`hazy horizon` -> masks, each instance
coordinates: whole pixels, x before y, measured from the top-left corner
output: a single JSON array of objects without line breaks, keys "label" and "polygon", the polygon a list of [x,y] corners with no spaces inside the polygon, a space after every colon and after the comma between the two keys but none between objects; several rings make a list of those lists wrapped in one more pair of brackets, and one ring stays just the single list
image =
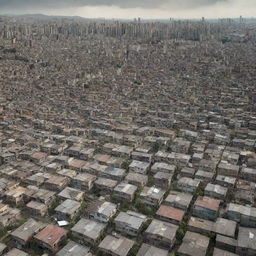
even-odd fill
[{"label": "hazy horizon", "polygon": [[136,17],[140,17],[143,19],[165,19],[174,18],[191,19],[203,17],[212,19],[217,18],[236,18],[241,15],[247,18],[255,17],[256,4],[256,0],[180,0],[178,3],[174,0],[132,0],[126,1],[110,0],[106,1],[100,0],[57,0],[53,1],[47,0],[42,1],[38,0],[0,0],[0,14],[14,14],[18,15],[40,13],[40,14],[62,16],[79,16],[87,18],[126,19],[132,19]]}]

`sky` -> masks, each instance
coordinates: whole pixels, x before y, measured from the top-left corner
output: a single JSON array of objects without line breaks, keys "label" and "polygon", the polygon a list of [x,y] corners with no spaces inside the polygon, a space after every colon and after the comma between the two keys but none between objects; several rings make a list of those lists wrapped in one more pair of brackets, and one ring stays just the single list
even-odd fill
[{"label": "sky", "polygon": [[208,18],[232,18],[241,16],[246,17],[256,17],[256,0],[0,0],[0,14],[30,14],[39,13],[49,15],[79,16],[88,18],[127,19],[133,19],[139,17],[143,19],[159,19],[180,18],[184,18],[188,19],[193,18],[199,18],[203,17]]}]

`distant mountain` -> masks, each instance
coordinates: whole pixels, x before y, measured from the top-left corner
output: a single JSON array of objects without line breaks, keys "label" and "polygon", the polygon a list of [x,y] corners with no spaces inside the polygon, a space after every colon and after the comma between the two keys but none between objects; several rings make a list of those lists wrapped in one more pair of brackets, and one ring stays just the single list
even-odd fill
[{"label": "distant mountain", "polygon": [[87,19],[79,16],[60,16],[48,15],[37,13],[39,14],[24,14],[20,15],[12,14],[4,14],[0,15],[0,16],[11,17],[26,18],[41,19],[45,19],[60,18],[81,19]]}]

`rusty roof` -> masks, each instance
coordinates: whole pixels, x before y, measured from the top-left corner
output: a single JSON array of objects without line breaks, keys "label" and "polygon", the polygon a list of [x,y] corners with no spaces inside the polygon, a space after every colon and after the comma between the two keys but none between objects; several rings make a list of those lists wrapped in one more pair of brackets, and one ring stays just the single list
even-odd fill
[{"label": "rusty roof", "polygon": [[185,212],[179,209],[174,208],[174,207],[163,205],[162,204],[156,213],[158,215],[166,218],[173,219],[178,221],[182,221],[183,217],[185,213]]},{"label": "rusty roof", "polygon": [[36,235],[35,234],[34,238],[47,244],[51,246],[52,247],[54,247],[54,244],[63,238],[63,236],[66,236],[68,232],[64,229],[53,225],[50,225],[46,227]]},{"label": "rusty roof", "polygon": [[195,203],[195,206],[197,206],[205,208],[216,211],[218,211],[219,207],[221,201],[216,199],[205,196],[203,197],[198,197],[198,198]]}]

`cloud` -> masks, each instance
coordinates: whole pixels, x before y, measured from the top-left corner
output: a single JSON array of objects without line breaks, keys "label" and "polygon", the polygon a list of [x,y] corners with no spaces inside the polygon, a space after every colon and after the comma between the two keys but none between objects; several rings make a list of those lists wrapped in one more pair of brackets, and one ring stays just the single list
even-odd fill
[{"label": "cloud", "polygon": [[30,8],[34,9],[35,8],[45,9],[54,8],[80,7],[87,6],[114,6],[122,8],[143,8],[147,9],[154,8],[161,8],[162,6],[186,8],[187,7],[191,8],[207,5],[211,5],[220,2],[227,1],[225,0],[178,0],[180,1],[174,0],[0,0],[0,9],[14,9],[16,10]]},{"label": "cloud", "polygon": [[136,17],[140,17],[146,19],[171,18],[199,18],[203,16],[206,18],[213,18],[238,17],[241,15],[245,17],[255,17],[256,0],[0,0],[0,13],[11,13],[15,14],[34,13],[40,13],[50,15],[80,16],[88,18],[96,18],[101,17],[122,19],[132,19]]}]

